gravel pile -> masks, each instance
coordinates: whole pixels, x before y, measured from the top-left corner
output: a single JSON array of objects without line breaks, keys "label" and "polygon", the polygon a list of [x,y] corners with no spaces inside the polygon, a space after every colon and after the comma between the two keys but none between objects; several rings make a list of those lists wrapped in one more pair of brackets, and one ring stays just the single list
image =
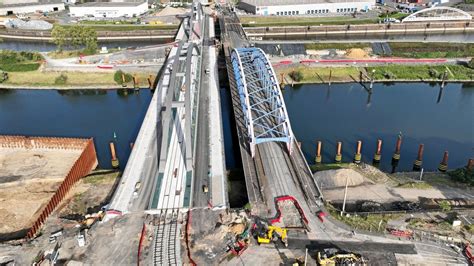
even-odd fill
[{"label": "gravel pile", "polygon": [[34,20],[24,21],[20,19],[9,19],[4,25],[8,28],[20,29],[27,30],[50,30],[54,27],[51,23],[41,20]]},{"label": "gravel pile", "polygon": [[351,169],[340,169],[336,170],[331,170],[316,172],[314,175],[315,179],[319,181],[323,189],[327,189],[340,187],[344,187],[346,183],[346,179],[349,177],[348,186],[356,186],[360,185],[364,183],[365,179],[361,174]]}]

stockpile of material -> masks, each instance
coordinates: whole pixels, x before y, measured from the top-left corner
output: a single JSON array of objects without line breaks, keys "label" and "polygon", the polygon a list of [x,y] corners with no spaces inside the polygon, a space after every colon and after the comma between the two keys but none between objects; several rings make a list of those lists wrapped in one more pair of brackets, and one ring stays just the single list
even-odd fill
[{"label": "stockpile of material", "polygon": [[8,28],[20,29],[25,30],[50,30],[54,27],[51,23],[41,20],[34,20],[24,21],[20,19],[10,19],[6,21],[5,26]]}]

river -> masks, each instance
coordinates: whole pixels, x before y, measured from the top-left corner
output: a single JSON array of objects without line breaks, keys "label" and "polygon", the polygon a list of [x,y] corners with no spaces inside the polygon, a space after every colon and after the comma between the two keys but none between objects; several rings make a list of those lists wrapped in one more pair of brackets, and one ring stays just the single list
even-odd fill
[{"label": "river", "polygon": [[121,96],[114,90],[74,90],[68,91],[46,90],[0,90],[0,134],[7,135],[74,137],[94,137],[100,168],[111,168],[110,158],[109,141],[114,140],[114,131],[117,137],[116,142],[117,155],[123,170],[130,153],[130,143],[135,140],[152,96],[150,90],[141,90],[138,94],[132,93],[127,96]]},{"label": "river", "polygon": [[[44,52],[48,52],[56,50],[56,45],[52,43],[46,42],[17,41],[5,40],[0,41],[0,50],[28,51]],[[137,47],[155,45],[168,42],[165,40],[141,41],[132,41],[128,40],[126,41],[99,42],[98,46],[100,47],[115,48]]]},{"label": "river", "polygon": [[358,139],[362,141],[362,160],[371,163],[376,147],[377,139],[383,139],[381,169],[391,171],[391,157],[394,151],[397,136],[402,133],[401,158],[397,170],[411,170],[420,143],[425,144],[424,165],[425,170],[436,170],[445,150],[449,151],[449,169],[465,166],[474,153],[474,84],[446,84],[438,103],[440,88],[438,84],[417,83],[375,84],[370,100],[368,92],[360,85],[356,83],[334,84],[329,88],[327,84],[298,85],[293,88],[287,86],[283,92],[293,131],[297,139],[302,142],[302,148],[309,163],[314,163],[317,139],[323,141],[323,162],[333,162],[335,154],[337,141],[343,141],[343,161],[348,162],[352,161]]}]

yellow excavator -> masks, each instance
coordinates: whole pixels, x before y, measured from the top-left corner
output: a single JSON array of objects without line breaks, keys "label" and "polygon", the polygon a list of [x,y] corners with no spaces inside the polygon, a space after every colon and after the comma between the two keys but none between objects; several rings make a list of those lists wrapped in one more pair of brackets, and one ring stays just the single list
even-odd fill
[{"label": "yellow excavator", "polygon": [[259,244],[267,244],[271,242],[275,242],[279,239],[281,240],[283,244],[287,247],[288,246],[287,235],[287,229],[275,226],[267,226],[258,234],[257,235],[257,240]]},{"label": "yellow excavator", "polygon": [[332,248],[326,249],[322,252],[317,252],[317,261],[319,265],[324,266],[347,265],[366,265],[366,262],[362,256],[358,254],[339,250]]}]

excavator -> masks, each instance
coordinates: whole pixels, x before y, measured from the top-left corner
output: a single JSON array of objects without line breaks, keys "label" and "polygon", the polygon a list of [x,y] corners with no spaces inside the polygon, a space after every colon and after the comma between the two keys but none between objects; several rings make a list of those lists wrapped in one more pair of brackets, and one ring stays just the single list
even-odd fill
[{"label": "excavator", "polygon": [[333,248],[325,249],[323,252],[317,252],[317,261],[319,265],[324,266],[348,265],[367,265],[363,257],[359,254],[343,251],[338,250]]},{"label": "excavator", "polygon": [[279,238],[283,244],[287,247],[288,246],[287,235],[287,229],[276,226],[266,224],[266,223],[260,220],[259,220],[255,223],[254,228],[254,234],[256,234],[258,244],[269,244],[269,243],[278,241]]}]

